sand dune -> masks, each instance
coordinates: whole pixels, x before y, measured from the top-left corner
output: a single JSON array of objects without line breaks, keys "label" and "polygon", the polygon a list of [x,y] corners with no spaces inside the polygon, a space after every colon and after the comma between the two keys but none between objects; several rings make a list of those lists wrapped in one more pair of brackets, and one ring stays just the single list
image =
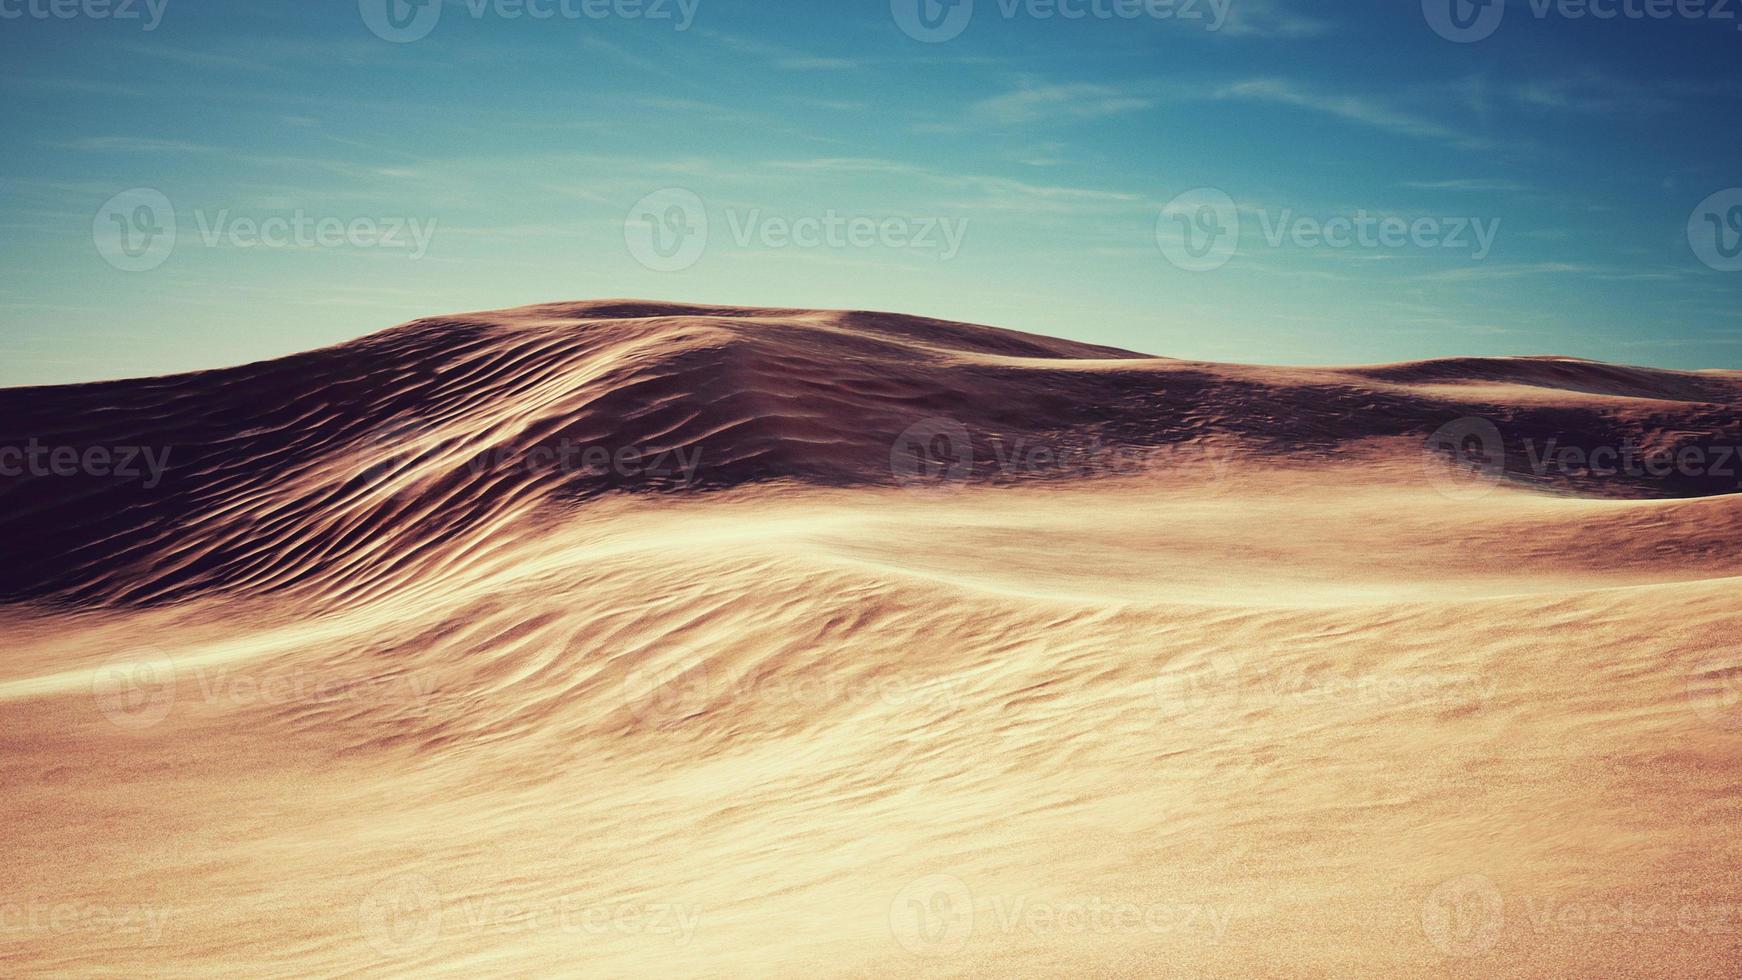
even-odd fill
[{"label": "sand dune", "polygon": [[[430,319],[280,361],[177,377],[0,392],[0,447],[41,448],[40,464],[1,478],[0,622],[11,640],[0,674],[6,887],[0,890],[0,971],[8,975],[474,975],[1734,976],[1742,941],[1742,604],[1742,374],[1619,367],[1565,358],[1464,359],[1341,369],[1191,363],[984,327],[886,314],[598,301]],[[131,448],[141,473],[112,472]],[[81,461],[56,473],[55,448]]]}]

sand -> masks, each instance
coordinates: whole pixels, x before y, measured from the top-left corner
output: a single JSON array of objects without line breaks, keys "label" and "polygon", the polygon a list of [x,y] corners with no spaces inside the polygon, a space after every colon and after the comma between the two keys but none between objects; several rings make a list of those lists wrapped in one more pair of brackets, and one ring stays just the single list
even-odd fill
[{"label": "sand", "polygon": [[1720,456],[1742,442],[1742,375],[1617,367],[1564,358],[1469,359],[1359,368],[1268,368],[1178,361],[982,327],[893,315],[597,301],[432,319],[281,361],[171,378],[0,392],[1,445],[155,447],[170,454],[160,479],[53,473],[0,478],[9,559],[2,568],[0,973],[10,976],[1735,976],[1742,942],[1742,499]]}]

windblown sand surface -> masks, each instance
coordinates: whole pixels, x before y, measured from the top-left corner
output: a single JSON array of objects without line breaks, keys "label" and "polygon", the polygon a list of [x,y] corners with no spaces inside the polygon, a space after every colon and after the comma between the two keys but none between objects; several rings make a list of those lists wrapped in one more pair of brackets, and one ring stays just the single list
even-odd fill
[{"label": "windblown sand surface", "polygon": [[[0,392],[0,446],[155,447],[170,454],[160,478],[40,474],[0,479],[0,625],[9,641],[0,670],[0,974],[11,976],[585,975],[1578,976],[1735,976],[1742,963],[1742,460],[1722,461],[1742,440],[1742,375],[1641,370],[1559,358],[1475,359],[1348,369],[1281,369],[1179,362],[987,328],[889,315],[599,302],[429,320],[285,360],[176,378]],[[1606,448],[1674,465],[1563,466],[1569,448],[1588,463]]]}]

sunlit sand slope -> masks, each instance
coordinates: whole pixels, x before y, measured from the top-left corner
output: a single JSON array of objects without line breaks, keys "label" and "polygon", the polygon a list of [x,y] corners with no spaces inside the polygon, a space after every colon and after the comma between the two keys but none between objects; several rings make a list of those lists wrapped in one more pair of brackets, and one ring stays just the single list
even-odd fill
[{"label": "sunlit sand slope", "polygon": [[169,458],[159,477],[47,472],[2,478],[0,520],[17,553],[0,571],[7,653],[0,665],[0,973],[10,976],[588,975],[1733,976],[1742,935],[1742,500],[1721,456],[1742,441],[1739,379],[1532,357],[1338,369],[1277,369],[1177,362],[985,328],[880,314],[676,307],[627,301],[549,306],[421,322],[288,360],[162,380],[0,392],[5,446],[152,447]]}]

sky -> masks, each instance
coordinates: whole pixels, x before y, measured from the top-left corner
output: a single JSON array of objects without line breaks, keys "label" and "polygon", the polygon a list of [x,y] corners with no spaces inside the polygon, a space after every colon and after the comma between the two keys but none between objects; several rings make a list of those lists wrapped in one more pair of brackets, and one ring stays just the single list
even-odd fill
[{"label": "sky", "polygon": [[423,316],[600,297],[908,312],[1021,329],[1173,357],[1273,364],[1355,364],[1467,355],[1559,354],[1684,369],[1742,367],[1742,0],[1323,0],[99,0],[0,0],[0,386],[66,383],[224,367],[336,343]]}]

